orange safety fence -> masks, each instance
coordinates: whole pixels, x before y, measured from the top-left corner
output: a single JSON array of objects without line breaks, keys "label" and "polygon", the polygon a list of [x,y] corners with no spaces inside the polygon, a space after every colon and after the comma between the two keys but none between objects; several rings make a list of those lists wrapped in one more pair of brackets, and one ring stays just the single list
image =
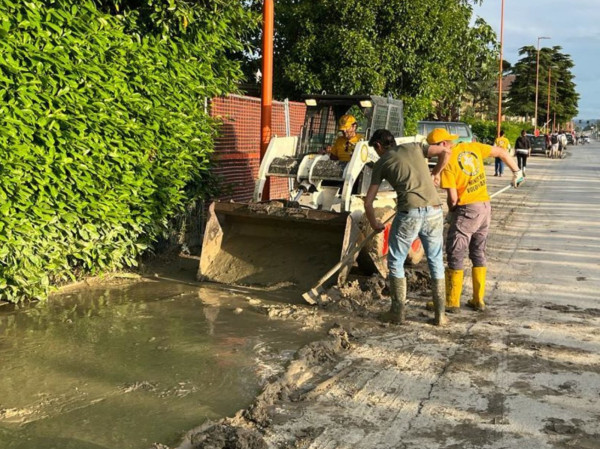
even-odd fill
[{"label": "orange safety fence", "polygon": [[[213,155],[214,169],[223,181],[222,186],[222,195],[217,199],[244,202],[251,201],[260,163],[260,144],[261,102],[259,98],[234,95],[224,97],[214,98],[211,102],[211,115],[222,120],[220,135],[216,142]],[[299,135],[304,119],[306,107],[304,103],[294,102],[289,102],[290,126],[290,135],[295,136]],[[286,136],[285,115],[285,107],[283,102],[274,101],[272,115],[272,134],[280,136]],[[289,198],[288,179],[271,179],[271,199]]]}]

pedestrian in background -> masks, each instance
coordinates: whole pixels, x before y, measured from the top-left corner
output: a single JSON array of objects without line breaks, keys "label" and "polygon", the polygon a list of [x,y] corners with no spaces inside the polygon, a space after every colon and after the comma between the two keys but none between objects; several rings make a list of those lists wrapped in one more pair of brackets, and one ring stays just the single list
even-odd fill
[{"label": "pedestrian in background", "polygon": [[[502,148],[508,152],[510,146],[509,141],[505,136],[505,131],[501,130],[498,137],[495,141],[495,146]],[[501,157],[495,157],[495,172],[494,176],[503,176],[504,167],[504,163]]]},{"label": "pedestrian in background", "polygon": [[447,268],[446,273],[446,310],[451,311],[459,308],[463,285],[464,261],[467,252],[472,264],[473,297],[466,304],[477,310],[482,310],[486,307],[484,302],[486,273],[486,244],[491,221],[491,208],[484,164],[484,159],[488,157],[499,157],[513,172],[512,184],[515,188],[522,182],[523,176],[514,160],[504,148],[474,142],[465,142],[456,144],[452,141],[459,136],[449,135],[444,129],[436,128],[428,136],[426,141],[453,149],[449,161],[441,175],[441,187],[447,191],[447,202],[451,217],[446,243]]},{"label": "pedestrian in background", "polygon": [[520,135],[517,139],[515,143],[515,149],[517,160],[518,165],[518,169],[522,171],[523,176],[526,176],[526,172],[527,158],[530,156],[532,147],[529,139],[526,135],[526,131],[522,130]]}]

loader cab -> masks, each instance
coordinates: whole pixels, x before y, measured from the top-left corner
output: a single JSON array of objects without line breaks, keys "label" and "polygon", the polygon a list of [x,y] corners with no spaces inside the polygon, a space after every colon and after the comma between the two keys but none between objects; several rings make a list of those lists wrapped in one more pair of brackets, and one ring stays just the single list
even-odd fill
[{"label": "loader cab", "polygon": [[305,118],[297,148],[297,156],[324,151],[327,147],[332,145],[340,134],[338,130],[338,121],[344,114],[352,114],[358,122],[357,133],[364,136],[364,140],[368,140],[373,131],[379,128],[387,128],[397,137],[402,137],[404,133],[403,118],[403,101],[383,97],[364,95],[343,96],[339,95],[310,95],[303,98],[307,108]]},{"label": "loader cab", "polygon": [[[338,121],[344,114],[351,114],[356,118],[358,126],[356,132],[362,137],[361,141],[368,141],[371,135],[376,129],[383,128],[389,129],[396,137],[404,137],[403,108],[403,102],[392,98],[366,95],[341,96],[335,95],[311,95],[303,97],[307,108],[304,123],[298,143],[296,157],[301,157],[305,155],[323,153],[342,133],[338,131]],[[371,163],[360,167],[360,173],[356,175],[355,181],[352,186],[352,195],[365,195],[371,181]],[[340,181],[323,181],[323,185],[342,185],[344,180],[348,178],[344,171],[355,169],[344,162],[332,161],[328,165],[329,169],[337,173],[331,177]],[[393,191],[391,187],[384,182],[379,191]]]},{"label": "loader cab", "polygon": [[[386,128],[401,140],[404,133],[402,101],[389,98],[364,95],[349,96],[331,95],[313,95],[304,97],[306,108],[304,124],[299,136],[279,137],[275,136],[271,140],[261,163],[252,201],[260,202],[266,181],[270,177],[287,178],[291,201],[303,207],[348,211],[354,207],[353,203],[360,203],[370,185],[373,164],[379,157],[373,148],[368,146],[368,140],[375,129]],[[355,145],[348,161],[332,160],[326,153],[328,147],[333,145],[338,136],[338,122],[344,114],[352,114],[357,120],[357,131],[359,138]],[[380,192],[394,190],[386,183],[381,183]]]}]

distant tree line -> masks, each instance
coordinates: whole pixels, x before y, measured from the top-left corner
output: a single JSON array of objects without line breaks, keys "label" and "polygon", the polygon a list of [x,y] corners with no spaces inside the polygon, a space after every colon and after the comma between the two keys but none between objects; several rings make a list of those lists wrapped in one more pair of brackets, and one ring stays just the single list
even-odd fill
[{"label": "distant tree line", "polygon": [[[555,122],[556,126],[569,122],[576,116],[579,97],[571,70],[575,66],[569,55],[562,53],[560,45],[549,48],[541,48],[539,56],[538,95],[538,116],[537,127],[543,127],[548,119]],[[511,115],[535,118],[535,96],[537,57],[537,49],[533,46],[525,46],[520,49],[519,53],[522,57],[512,68],[511,73],[515,75],[506,103],[507,110]],[[547,124],[552,127],[551,123]]]}]

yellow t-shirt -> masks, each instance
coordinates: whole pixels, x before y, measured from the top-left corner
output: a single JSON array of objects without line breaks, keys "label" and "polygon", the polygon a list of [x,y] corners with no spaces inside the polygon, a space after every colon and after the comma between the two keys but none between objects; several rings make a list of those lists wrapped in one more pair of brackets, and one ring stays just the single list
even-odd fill
[{"label": "yellow t-shirt", "polygon": [[441,188],[456,188],[458,195],[458,205],[464,205],[479,202],[489,201],[490,197],[487,191],[487,183],[483,160],[490,156],[492,147],[485,144],[474,142],[466,142],[457,144],[453,147],[451,156],[447,165],[441,173]]},{"label": "yellow t-shirt", "polygon": [[362,134],[355,134],[352,138],[348,139],[344,136],[338,137],[331,148],[330,153],[335,156],[341,161],[346,162],[350,160],[354,149],[357,142],[364,138]]},{"label": "yellow t-shirt", "polygon": [[495,145],[504,149],[508,149],[509,145],[509,141],[506,137],[502,136],[504,137],[498,137],[495,141]]}]

